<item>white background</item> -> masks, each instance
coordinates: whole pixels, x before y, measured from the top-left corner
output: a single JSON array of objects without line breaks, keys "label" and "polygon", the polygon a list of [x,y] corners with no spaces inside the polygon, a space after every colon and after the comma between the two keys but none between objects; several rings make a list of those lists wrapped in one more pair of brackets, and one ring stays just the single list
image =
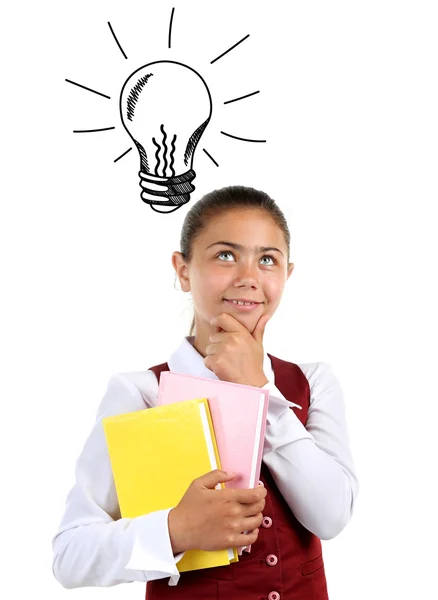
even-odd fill
[{"label": "white background", "polygon": [[[263,188],[277,200],[289,219],[294,270],[278,312],[266,330],[265,346],[271,353],[294,362],[329,361],[345,392],[350,439],[361,486],[353,520],[336,539],[322,543],[331,600],[436,598],[436,454],[437,268],[438,50],[436,2],[417,1],[195,2],[15,2],[2,9],[1,28],[2,93],[1,260],[2,433],[1,438],[1,598],[25,598],[35,594],[50,598],[112,599],[145,597],[142,583],[103,589],[64,590],[51,574],[51,538],[55,534],[74,475],[74,465],[94,421],[95,412],[112,373],[145,369],[166,359],[188,330],[191,319],[190,299],[175,286],[170,253],[179,248],[179,231],[188,208],[206,191],[233,183]],[[139,197],[137,151],[113,162],[131,144],[118,116],[118,93],[129,74],[144,63],[165,59],[183,61],[203,74],[213,96],[213,117],[195,153],[196,187],[191,204],[170,215],[157,215]],[[221,130],[249,138],[267,139],[267,144],[244,143],[221,136]],[[66,77],[111,96],[111,101],[64,82]],[[209,62],[247,34],[251,37],[212,66]],[[176,6],[171,49],[166,46],[171,6]],[[114,126],[114,131],[73,135],[73,130]],[[110,21],[129,59],[123,59],[106,23]],[[222,102],[257,90],[260,94],[227,106]],[[201,150],[204,146],[219,165],[218,169]]]}]

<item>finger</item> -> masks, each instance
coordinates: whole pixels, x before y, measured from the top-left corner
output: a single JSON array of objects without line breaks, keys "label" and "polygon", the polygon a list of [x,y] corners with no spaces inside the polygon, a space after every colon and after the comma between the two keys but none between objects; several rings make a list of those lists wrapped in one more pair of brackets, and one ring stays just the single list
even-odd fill
[{"label": "finger", "polygon": [[227,332],[221,331],[220,332],[216,332],[211,334],[209,337],[209,341],[212,343],[218,343],[223,342],[227,334]]},{"label": "finger", "polygon": [[260,344],[262,344],[266,325],[270,318],[270,315],[264,314],[259,319],[251,335],[252,335],[255,340]]},{"label": "finger", "polygon": [[241,504],[241,513],[243,517],[248,517],[256,515],[264,511],[265,505],[265,499],[263,499],[258,502],[250,504]]},{"label": "finger", "polygon": [[[213,330],[213,334],[215,333],[219,333],[224,331],[223,330],[220,326],[216,325],[212,325]],[[210,323],[211,325],[211,322]]]},{"label": "finger", "polygon": [[253,544],[257,540],[259,532],[259,528],[252,530],[247,533],[243,533],[238,536],[236,536],[235,541],[233,545],[234,547],[247,546],[250,544]]},{"label": "finger", "polygon": [[261,486],[256,488],[248,489],[238,489],[229,490],[233,492],[233,496],[235,500],[242,504],[253,504],[257,502],[266,497],[267,493],[265,488]]},{"label": "finger", "polygon": [[218,349],[218,345],[216,344],[209,344],[206,348],[206,354],[207,356],[211,356],[215,355]]},{"label": "finger", "polygon": [[243,518],[242,525],[243,523],[244,531],[253,531],[258,527],[260,526],[263,520],[263,516],[260,512],[258,514]]},{"label": "finger", "polygon": [[247,329],[236,319],[231,315],[227,313],[221,313],[213,318],[210,322],[211,325],[221,327],[225,331],[230,332],[234,332],[247,331]]},{"label": "finger", "polygon": [[204,359],[204,364],[207,368],[208,369],[214,372],[214,361],[213,357],[209,356],[206,356]]},{"label": "finger", "polygon": [[209,341],[216,344],[223,343],[224,343],[231,338],[230,337],[236,332],[230,332],[221,330],[220,332],[212,333],[209,337]]}]

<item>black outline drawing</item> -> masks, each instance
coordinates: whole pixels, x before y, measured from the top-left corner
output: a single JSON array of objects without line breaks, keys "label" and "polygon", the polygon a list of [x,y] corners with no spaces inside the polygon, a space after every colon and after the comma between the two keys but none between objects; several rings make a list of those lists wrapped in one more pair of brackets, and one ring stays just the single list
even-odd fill
[{"label": "black outline drawing", "polygon": [[120,44],[114,32],[110,22],[108,20],[108,25],[113,36],[117,44],[125,59],[127,59],[128,58]]},{"label": "black outline drawing", "polygon": [[127,150],[114,160],[114,163],[121,159],[122,158],[128,153],[132,150],[132,147],[131,147]]},{"label": "black outline drawing", "polygon": [[[122,123],[138,149],[140,157],[140,185],[142,189],[141,198],[157,212],[173,212],[189,201],[191,192],[195,189],[192,182],[196,175],[193,169],[193,158],[196,147],[211,117],[212,111],[212,100],[208,86],[199,73],[187,65],[174,61],[155,61],[139,68],[130,75],[122,87],[119,106]],[[140,102],[143,94],[146,101],[154,86],[167,84],[177,70],[183,78],[188,77],[188,85],[193,87],[193,75],[204,84],[197,88],[198,94],[204,95],[198,103],[208,105],[208,116],[200,116],[194,131],[190,131],[188,139],[184,138],[167,123],[157,122],[161,117],[140,108]],[[178,113],[180,101],[177,93],[169,99],[168,91],[171,86],[165,85],[161,101],[171,106],[171,111]],[[141,121],[140,136],[132,131],[139,128],[131,125],[137,117],[136,111],[140,111]],[[179,157],[178,163],[186,168],[182,172],[174,172],[175,152]],[[189,101],[194,105],[197,99],[192,93]],[[157,132],[154,136],[148,137],[148,130]],[[180,123],[185,125],[184,115],[181,115]],[[169,76],[163,76],[167,68]],[[197,116],[188,115],[196,121]],[[151,140],[154,150],[149,146]],[[158,72],[157,78],[153,76]]]},{"label": "black outline drawing", "polygon": [[[177,61],[161,60],[148,63],[132,72],[124,82],[119,98],[119,113],[124,127],[139,152],[141,199],[157,212],[164,213],[173,212],[188,202],[194,188],[193,181],[196,175],[193,166],[194,152],[211,118],[213,105],[210,91],[203,77],[191,67]],[[138,107],[144,103],[151,91],[156,94],[153,76],[153,67],[162,69],[166,64],[180,67],[191,73],[191,86],[174,89],[166,88],[162,104],[175,106],[178,117],[178,99],[184,94],[193,95],[193,81],[198,93],[200,89],[199,82],[202,82],[205,93],[201,91],[204,103],[198,119],[194,118],[194,130],[184,139],[171,118],[171,123],[167,123],[163,116],[155,117],[156,121],[150,129],[152,133],[146,144],[141,140],[136,140],[134,135],[130,132],[130,124],[137,120],[137,111],[149,126],[154,119],[152,112]],[[64,80],[70,84],[110,100],[108,95],[69,79]],[[249,33],[214,59],[209,64],[214,64],[250,37]],[[220,131],[222,135],[240,141],[256,143],[266,143],[265,139],[250,139]],[[260,89],[252,92],[223,102],[224,106],[260,94]],[[168,30],[168,49],[172,48],[172,32],[175,10],[173,6],[171,13]],[[76,129],[72,133],[89,133],[113,130],[115,126],[90,129]],[[118,39],[109,20],[108,27],[124,59],[129,59]],[[135,146],[131,146],[112,161],[116,163],[130,152]],[[215,166],[219,168],[219,164],[207,150],[203,148],[205,154]],[[155,97],[155,104],[161,113],[161,104]],[[186,115],[182,115],[180,123],[186,123]],[[129,87],[127,92],[123,106],[124,90]],[[208,98],[209,110],[205,110],[206,104]],[[136,79],[136,73],[143,72]],[[156,77],[157,82],[161,79]]]},{"label": "black outline drawing", "polygon": [[78,83],[72,81],[68,79],[65,79],[65,81],[77,86],[83,89],[87,90],[96,94],[100,96],[104,97],[108,99],[111,99],[111,97],[107,95],[92,89]]},{"label": "black outline drawing", "polygon": [[170,50],[171,46],[171,34],[172,30],[173,18],[175,9],[173,6],[172,10],[169,27],[168,42],[168,47]]},{"label": "black outline drawing", "polygon": [[266,142],[266,140],[262,140],[248,139],[232,135],[223,131],[221,131],[221,134],[237,140],[248,142],[254,142],[258,143],[263,142],[261,143]]},{"label": "black outline drawing", "polygon": [[73,133],[88,133],[95,132],[106,131],[115,129],[115,126],[109,126],[111,127],[102,128],[87,130],[74,130]]},{"label": "black outline drawing", "polygon": [[248,98],[261,92],[259,90],[231,100],[229,100],[224,102],[224,105],[232,103],[243,99]]},{"label": "black outline drawing", "polygon": [[203,150],[205,153],[212,161],[218,168],[219,166],[219,165],[215,160],[208,152],[204,147]]},{"label": "black outline drawing", "polygon": [[250,37],[250,34],[248,34],[238,42],[231,47],[216,58],[213,60],[212,60],[210,64],[212,64],[224,56],[240,44],[244,41],[249,37]]}]

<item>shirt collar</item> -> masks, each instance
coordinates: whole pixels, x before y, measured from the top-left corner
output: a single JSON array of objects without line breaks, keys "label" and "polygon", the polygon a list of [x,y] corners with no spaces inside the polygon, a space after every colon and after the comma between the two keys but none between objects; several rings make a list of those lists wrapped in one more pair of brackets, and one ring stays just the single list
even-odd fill
[{"label": "shirt collar", "polygon": [[[205,366],[203,356],[193,347],[194,336],[186,336],[182,341],[180,345],[171,355],[168,361],[169,370],[173,372],[211,379],[218,379],[215,373]],[[270,359],[266,352],[264,351],[263,370],[270,383],[274,384],[274,375]]]}]

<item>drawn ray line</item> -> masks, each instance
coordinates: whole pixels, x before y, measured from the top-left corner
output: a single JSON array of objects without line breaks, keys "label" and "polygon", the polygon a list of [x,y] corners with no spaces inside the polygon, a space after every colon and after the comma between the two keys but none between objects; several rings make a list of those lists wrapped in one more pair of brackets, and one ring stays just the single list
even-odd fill
[{"label": "drawn ray line", "polygon": [[132,147],[131,147],[123,153],[117,158],[114,161],[114,163],[121,159],[122,158],[128,153],[132,150]]},{"label": "drawn ray line", "polygon": [[111,127],[97,129],[87,130],[74,130],[73,133],[81,133],[96,132],[105,131],[115,129],[115,126],[111,126]]},{"label": "drawn ray line", "polygon": [[108,22],[109,27],[114,38],[120,50],[126,59],[128,58],[122,48],[114,32],[110,22]]},{"label": "drawn ray line", "polygon": [[232,135],[223,131],[221,131],[222,134],[231,138],[243,141],[250,142],[266,142],[266,140],[260,140],[252,139],[248,139]]},{"label": "drawn ray line", "polygon": [[68,79],[65,79],[65,81],[84,89],[106,98],[111,99],[111,97],[105,94],[101,93],[97,91],[82,85],[72,81]]},{"label": "drawn ray line", "polygon": [[237,46],[247,39],[250,35],[251,34],[248,34],[238,42],[235,44],[230,48],[213,60],[210,64],[212,64],[221,58]]},{"label": "drawn ray line", "polygon": [[169,27],[168,42],[168,48],[171,48],[171,37],[173,18],[175,9],[173,6],[172,10]]},{"label": "drawn ray line", "polygon": [[223,104],[227,104],[241,100],[257,94],[261,92],[260,91],[259,89],[258,91],[256,91],[238,98],[223,102],[225,103]]},{"label": "drawn ray line", "polygon": [[214,159],[208,152],[204,147],[203,150],[205,153],[212,161],[218,168],[219,166],[219,165]]}]

